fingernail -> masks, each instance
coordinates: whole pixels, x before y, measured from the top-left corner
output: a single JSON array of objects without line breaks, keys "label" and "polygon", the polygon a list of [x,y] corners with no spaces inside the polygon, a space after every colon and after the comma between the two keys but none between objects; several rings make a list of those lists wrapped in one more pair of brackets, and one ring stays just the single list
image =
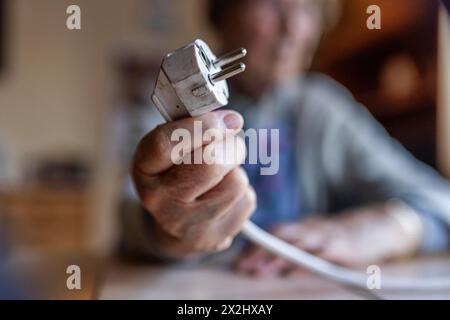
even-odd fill
[{"label": "fingernail", "polygon": [[236,130],[241,129],[243,125],[243,119],[241,115],[235,112],[229,112],[224,116],[222,120],[225,125],[228,128],[226,129]]}]

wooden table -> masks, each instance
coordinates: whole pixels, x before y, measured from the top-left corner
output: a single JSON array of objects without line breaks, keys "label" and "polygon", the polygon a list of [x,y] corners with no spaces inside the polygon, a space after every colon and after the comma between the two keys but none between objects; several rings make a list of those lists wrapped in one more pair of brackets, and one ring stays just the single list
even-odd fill
[{"label": "wooden table", "polygon": [[[385,292],[385,290],[375,290],[369,291],[351,289],[301,270],[285,278],[253,278],[246,276],[238,275],[228,268],[214,263],[200,266],[183,267],[177,266],[154,266],[130,264],[121,262],[111,266],[100,291],[99,299],[450,299],[450,289],[438,292],[429,291],[413,292]],[[446,275],[450,277],[450,257],[437,257],[433,258],[422,258],[381,267],[382,273],[410,277],[431,277],[441,275]]]},{"label": "wooden table", "polygon": [[[108,259],[91,256],[66,253],[49,254],[33,253],[21,255],[9,263],[10,269],[15,271],[16,276],[24,276],[23,281],[33,285],[38,298],[65,299],[450,299],[450,289],[442,291],[426,291],[388,292],[381,290],[364,291],[349,288],[302,270],[283,278],[254,278],[236,274],[222,261],[213,261],[199,265],[184,266],[147,264],[128,262],[114,258]],[[383,274],[398,275],[404,277],[419,277],[423,279],[427,277],[450,276],[450,256],[419,258],[380,267]],[[68,290],[66,286],[66,267],[72,264],[79,265],[82,271],[82,290]]]}]

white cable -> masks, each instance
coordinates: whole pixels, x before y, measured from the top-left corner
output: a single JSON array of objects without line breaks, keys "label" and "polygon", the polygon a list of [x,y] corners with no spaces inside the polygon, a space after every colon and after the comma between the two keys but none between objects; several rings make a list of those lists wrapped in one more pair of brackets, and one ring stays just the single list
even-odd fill
[{"label": "white cable", "polygon": [[[367,281],[369,275],[336,265],[329,262],[304,251],[266,232],[248,220],[243,226],[241,231],[249,240],[268,251],[310,271],[341,283],[368,290]],[[402,278],[381,276],[381,289],[394,290],[437,290],[450,289],[450,277],[435,277],[427,279]]]}]

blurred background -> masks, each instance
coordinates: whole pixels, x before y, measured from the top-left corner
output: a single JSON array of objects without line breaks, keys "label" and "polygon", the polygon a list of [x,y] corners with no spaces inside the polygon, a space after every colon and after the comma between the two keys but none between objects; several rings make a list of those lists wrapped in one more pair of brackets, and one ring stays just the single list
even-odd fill
[{"label": "blurred background", "polygon": [[[204,16],[204,1],[200,0],[79,0],[75,1],[57,0],[0,0],[0,245],[4,256],[26,252],[44,254],[51,252],[108,254],[116,248],[118,214],[121,190],[129,165],[130,156],[137,142],[132,132],[137,129],[133,120],[152,106],[149,99],[162,56],[167,52],[197,38],[202,38],[219,51],[214,35]],[[438,80],[449,81],[443,70],[450,74],[448,61],[450,36],[443,13],[439,24],[439,2],[427,0],[344,0],[333,2],[335,21],[325,36],[313,64],[313,70],[326,73],[345,85],[399,141],[417,157],[436,168],[446,176],[450,176],[450,106],[448,100],[448,85],[439,87]],[[382,30],[369,31],[366,27],[366,8],[373,3],[379,5],[382,11]],[[80,6],[82,29],[70,31],[66,27],[66,8],[74,3]]]}]

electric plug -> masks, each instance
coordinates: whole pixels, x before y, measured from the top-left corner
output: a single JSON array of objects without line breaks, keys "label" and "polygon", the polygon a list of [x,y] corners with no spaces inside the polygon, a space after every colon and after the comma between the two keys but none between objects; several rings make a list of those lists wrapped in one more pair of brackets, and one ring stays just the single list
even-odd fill
[{"label": "electric plug", "polygon": [[181,118],[198,116],[224,106],[228,104],[229,92],[226,79],[244,71],[246,65],[242,63],[231,64],[244,57],[247,52],[244,48],[239,49],[217,58],[207,44],[200,39],[195,41],[166,55],[162,62],[160,70],[152,97],[153,102],[166,121],[173,121]]}]

